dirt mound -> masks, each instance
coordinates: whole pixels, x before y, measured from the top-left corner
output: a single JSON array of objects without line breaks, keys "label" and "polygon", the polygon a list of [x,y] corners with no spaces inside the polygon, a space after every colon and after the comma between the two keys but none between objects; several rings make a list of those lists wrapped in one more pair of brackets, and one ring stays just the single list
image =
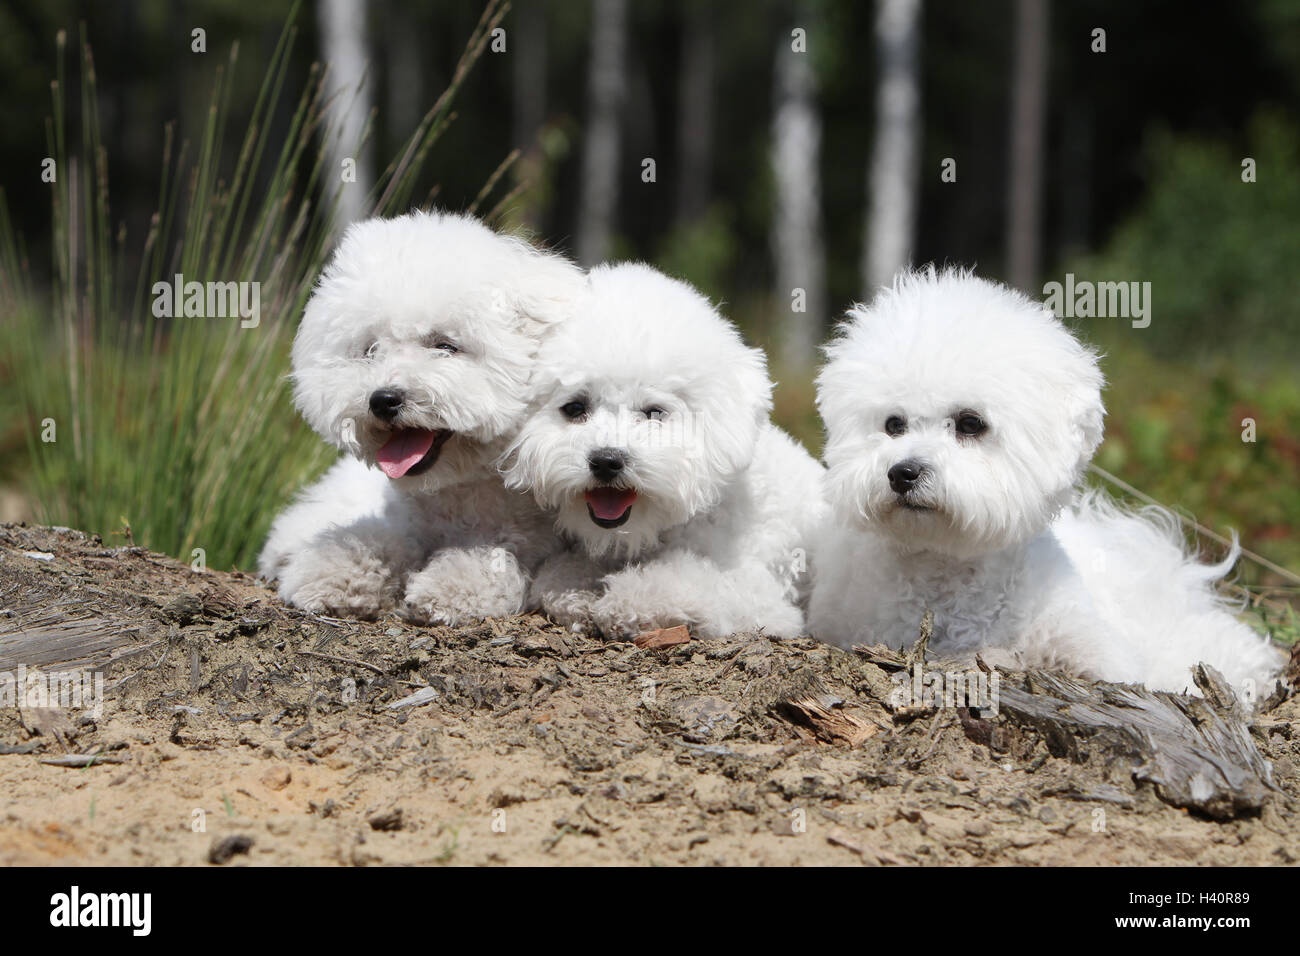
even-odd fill
[{"label": "dirt mound", "polygon": [[[1187,810],[1168,768],[1143,751],[1143,729],[1063,723],[1067,696],[1092,694],[1089,686],[1038,675],[999,674],[1004,694],[999,712],[907,700],[909,660],[885,652],[849,653],[805,639],[781,641],[757,635],[644,648],[568,633],[533,615],[458,629],[324,619],[285,607],[249,575],[201,571],[137,548],[113,548],[75,531],[0,525],[0,670],[93,668],[104,675],[103,713],[6,705],[0,711],[0,863],[188,864],[599,863],[835,864],[1052,863],[1280,864],[1300,857],[1300,710],[1297,698],[1273,701],[1249,723],[1228,705],[1164,698],[1154,706],[1185,716],[1189,726],[1222,723],[1230,752],[1209,785],[1228,794]],[[1138,706],[1110,688],[1110,707]]]}]

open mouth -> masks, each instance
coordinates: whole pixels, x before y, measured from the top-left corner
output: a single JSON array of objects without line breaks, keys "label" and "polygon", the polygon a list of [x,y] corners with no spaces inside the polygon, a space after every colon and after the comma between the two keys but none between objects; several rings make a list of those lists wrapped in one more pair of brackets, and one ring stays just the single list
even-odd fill
[{"label": "open mouth", "polygon": [[600,487],[586,491],[585,497],[590,518],[599,527],[609,529],[616,528],[624,524],[629,518],[632,507],[638,496],[636,490],[607,487]]},{"label": "open mouth", "polygon": [[436,461],[443,445],[454,433],[449,430],[434,430],[414,428],[398,428],[391,435],[388,440],[376,453],[377,464],[390,480],[420,474],[429,469]]}]

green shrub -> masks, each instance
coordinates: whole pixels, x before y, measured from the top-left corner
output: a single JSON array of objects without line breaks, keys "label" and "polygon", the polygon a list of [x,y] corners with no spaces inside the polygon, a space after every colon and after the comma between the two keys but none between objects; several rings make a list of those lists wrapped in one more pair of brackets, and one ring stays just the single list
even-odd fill
[{"label": "green shrub", "polygon": [[[1300,331],[1300,312],[1294,307],[1300,296],[1300,202],[1300,139],[1293,124],[1280,115],[1263,111],[1252,120],[1247,141],[1233,148],[1227,143],[1177,137],[1165,131],[1152,135],[1144,152],[1150,187],[1135,213],[1122,224],[1100,254],[1074,263],[1067,269],[1081,279],[1150,281],[1153,305],[1151,326],[1126,333],[1152,353],[1183,358],[1228,358],[1258,364],[1275,356],[1290,358]],[[1254,160],[1256,182],[1243,182],[1243,160]]]}]

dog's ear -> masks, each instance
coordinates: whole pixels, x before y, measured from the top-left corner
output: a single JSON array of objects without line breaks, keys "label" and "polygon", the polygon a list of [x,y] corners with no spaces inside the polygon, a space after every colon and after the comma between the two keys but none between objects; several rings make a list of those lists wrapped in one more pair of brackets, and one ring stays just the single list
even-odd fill
[{"label": "dog's ear", "polygon": [[1100,367],[1098,353],[1071,336],[1074,351],[1065,367],[1059,370],[1065,378],[1057,384],[1064,389],[1067,405],[1067,415],[1073,441],[1078,453],[1076,471],[1081,475],[1103,440],[1105,410],[1102,395],[1104,377]]},{"label": "dog's ear", "polygon": [[1104,438],[1104,418],[1105,412],[1100,393],[1096,391],[1076,409],[1073,421],[1077,434],[1080,448],[1079,469],[1083,470],[1091,460]]},{"label": "dog's ear", "polygon": [[697,405],[697,413],[702,416],[703,446],[715,463],[715,471],[720,474],[731,474],[747,467],[752,460],[761,427],[767,422],[772,405],[772,383],[767,373],[766,358],[762,350],[746,346],[737,341],[735,356],[718,356],[716,373],[709,376],[704,387],[708,392]]},{"label": "dog's ear", "polygon": [[529,331],[537,333],[570,317],[589,288],[588,278],[582,271],[562,256],[528,247],[523,252],[523,260],[515,280],[505,287],[504,292],[507,307]]}]

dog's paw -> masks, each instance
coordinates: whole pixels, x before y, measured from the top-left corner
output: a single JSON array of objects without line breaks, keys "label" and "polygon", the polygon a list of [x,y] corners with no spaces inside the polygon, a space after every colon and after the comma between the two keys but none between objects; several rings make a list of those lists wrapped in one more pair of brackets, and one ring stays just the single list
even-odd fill
[{"label": "dog's paw", "polygon": [[534,589],[534,599],[548,618],[555,623],[574,631],[582,631],[612,639],[624,640],[634,637],[644,631],[690,622],[676,607],[650,608],[617,589],[601,585],[595,588],[564,588],[550,591]]},{"label": "dog's paw", "polygon": [[685,625],[693,628],[697,622],[680,608],[672,605],[656,607],[628,599],[612,588],[592,604],[590,612],[592,626],[604,636],[609,639],[629,640],[646,631]]},{"label": "dog's paw", "polygon": [[285,601],[307,612],[329,616],[353,618],[363,620],[376,620],[390,607],[375,594],[357,590],[348,582],[314,582],[298,589],[287,595],[281,592]]},{"label": "dog's paw", "polygon": [[312,613],[363,619],[376,619],[394,608],[396,583],[387,568],[365,560],[351,560],[349,556],[336,551],[331,553],[314,552],[294,557],[288,561],[280,575],[278,593],[285,602]]},{"label": "dog's paw", "polygon": [[766,636],[787,639],[791,639],[806,633],[806,625],[804,613],[791,603],[783,600],[773,600],[771,604],[751,615],[740,617],[730,624],[731,633],[742,631],[761,632]]},{"label": "dog's paw", "polygon": [[474,622],[490,617],[507,617],[519,613],[523,608],[528,583],[526,575],[513,555],[501,548],[474,548],[470,549],[447,549],[438,553],[420,570],[412,574],[407,581],[401,611],[403,617],[416,623],[430,625],[455,625]]},{"label": "dog's paw", "polygon": [[553,622],[572,631],[594,632],[598,629],[593,616],[593,606],[599,601],[600,593],[594,590],[576,589],[536,593],[534,598],[547,618]]}]

